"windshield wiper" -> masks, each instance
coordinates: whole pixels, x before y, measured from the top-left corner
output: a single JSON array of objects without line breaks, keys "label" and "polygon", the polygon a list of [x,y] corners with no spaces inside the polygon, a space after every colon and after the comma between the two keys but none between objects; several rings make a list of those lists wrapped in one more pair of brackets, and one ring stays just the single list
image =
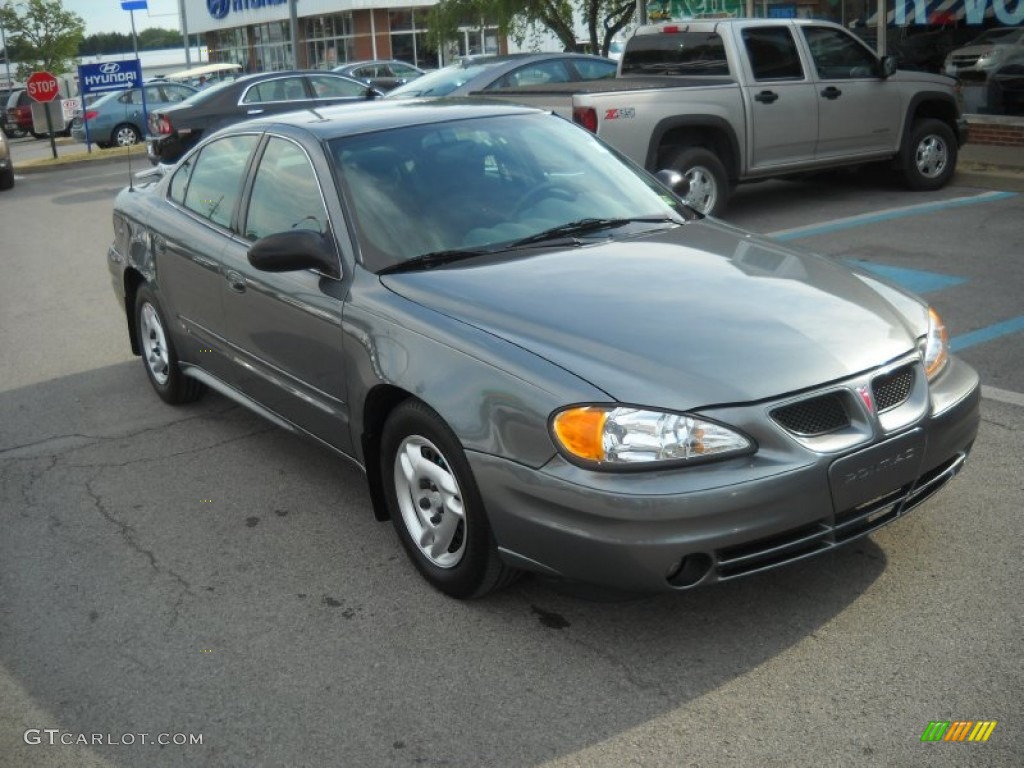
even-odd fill
[{"label": "windshield wiper", "polygon": [[386,267],[378,271],[377,275],[383,275],[429,269],[438,266],[462,260],[492,253],[494,250],[468,249],[455,249],[453,250],[444,250],[426,253]]},{"label": "windshield wiper", "polygon": [[683,223],[671,217],[665,216],[649,216],[645,217],[619,218],[586,218],[571,222],[551,228],[513,242],[509,247],[513,248],[595,232],[619,227],[632,223],[664,223],[679,224]]}]

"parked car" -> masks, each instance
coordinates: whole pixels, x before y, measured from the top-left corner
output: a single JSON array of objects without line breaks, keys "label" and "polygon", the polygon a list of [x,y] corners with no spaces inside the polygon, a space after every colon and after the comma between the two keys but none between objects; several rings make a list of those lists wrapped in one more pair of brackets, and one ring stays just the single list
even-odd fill
[{"label": "parked car", "polygon": [[944,71],[946,58],[952,49],[963,45],[977,35],[977,30],[968,28],[942,27],[908,35],[896,45],[895,50],[898,60],[899,68],[927,72],[940,73]]},{"label": "parked car", "polygon": [[1024,115],[1024,62],[1013,64],[1007,64],[992,73],[988,82],[988,107],[990,112],[1009,115]]},{"label": "parked car", "polygon": [[428,582],[453,597],[477,596],[508,582],[518,569],[638,591],[671,591],[745,576],[834,549],[898,519],[940,489],[964,464],[979,428],[980,389],[977,373],[950,353],[947,329],[927,303],[876,277],[703,217],[655,179],[585,130],[545,111],[494,102],[445,100],[395,103],[385,99],[373,104],[295,112],[238,124],[209,137],[154,183],[121,192],[116,199],[108,264],[132,344],[157,395],[171,405],[191,401],[209,387],[284,427],[327,444],[365,470],[376,517],[391,520],[407,553]]},{"label": "parked car", "polygon": [[392,90],[385,97],[389,99],[402,99],[422,97],[447,97],[464,96],[476,91],[547,83],[588,81],[615,77],[616,61],[592,55],[567,53],[545,54],[514,54],[502,56],[486,56],[468,57]]},{"label": "parked car", "polygon": [[7,104],[11,94],[14,89],[8,88],[0,89],[0,130],[10,138],[20,138],[26,135],[26,132],[21,129],[17,124],[9,121],[7,110]]},{"label": "parked car", "polygon": [[[6,110],[8,127],[13,131],[22,135],[30,134],[37,139],[46,138],[49,134],[35,131],[34,121],[32,115],[32,101],[26,89],[20,88],[11,91],[7,101]],[[70,125],[57,131],[57,135],[70,136]]]},{"label": "parked car", "polygon": [[395,60],[372,60],[368,61],[353,62],[334,68],[333,72],[344,75],[368,84],[382,92],[386,92],[415,79],[425,74],[424,70],[407,63]]},{"label": "parked car", "polygon": [[948,54],[945,61],[945,70],[947,74],[965,79],[984,79],[995,70],[1007,64],[1024,62],[1024,28],[1018,27],[990,28],[963,47],[955,49]]},{"label": "parked car", "polygon": [[[71,136],[79,141],[86,141],[86,122],[88,122],[89,138],[101,148],[113,146],[131,146],[139,142],[145,134],[145,121],[143,115],[143,90],[138,88],[104,94],[76,115],[71,126]],[[182,84],[158,80],[147,83],[145,87],[145,106],[147,112],[158,110],[183,101],[197,92],[196,88]]]},{"label": "parked car", "polygon": [[13,162],[11,158],[9,142],[6,133],[0,130],[0,190],[8,190],[14,187],[15,182]]},{"label": "parked car", "polygon": [[382,95],[379,91],[356,80],[336,74],[319,71],[286,71],[255,74],[219,82],[200,91],[179,104],[151,111],[147,141],[148,157],[153,164],[175,162],[204,136],[220,128],[253,116],[372,100]]}]

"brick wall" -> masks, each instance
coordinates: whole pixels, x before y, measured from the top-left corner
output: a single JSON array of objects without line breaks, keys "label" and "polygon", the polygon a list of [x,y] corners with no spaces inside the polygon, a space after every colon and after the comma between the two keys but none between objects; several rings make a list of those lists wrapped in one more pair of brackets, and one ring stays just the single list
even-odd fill
[{"label": "brick wall", "polygon": [[978,144],[1019,147],[1024,151],[1024,121],[1004,122],[975,121],[971,119],[968,126],[968,142]]}]

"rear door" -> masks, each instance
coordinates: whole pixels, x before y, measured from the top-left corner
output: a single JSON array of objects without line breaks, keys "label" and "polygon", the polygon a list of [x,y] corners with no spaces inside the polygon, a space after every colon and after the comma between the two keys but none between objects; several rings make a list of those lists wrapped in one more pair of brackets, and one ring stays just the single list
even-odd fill
[{"label": "rear door", "polygon": [[843,30],[831,27],[810,25],[800,27],[814,67],[814,81],[818,99],[818,131],[817,158],[822,159],[893,153],[899,145],[902,108],[899,87],[879,76],[880,67],[878,57],[860,41]]},{"label": "rear door", "polygon": [[802,62],[791,26],[749,26],[741,29],[740,36],[746,60],[747,71],[742,90],[748,119],[748,145],[749,170],[755,172],[813,161],[818,137],[818,100],[813,83]]},{"label": "rear door", "polygon": [[167,319],[187,335],[187,349],[182,351],[184,359],[194,360],[219,378],[232,381],[231,353],[226,344],[222,300],[222,287],[224,283],[223,253],[231,238],[233,224],[252,153],[259,142],[259,133],[217,139],[183,161],[174,172],[167,187],[167,197],[173,208],[155,207],[154,220],[150,221],[156,265],[157,287],[173,317]]}]

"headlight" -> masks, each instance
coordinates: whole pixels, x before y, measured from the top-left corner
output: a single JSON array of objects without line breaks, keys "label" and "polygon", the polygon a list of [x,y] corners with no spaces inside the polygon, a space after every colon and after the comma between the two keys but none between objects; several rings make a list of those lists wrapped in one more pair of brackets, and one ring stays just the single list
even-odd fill
[{"label": "headlight", "polygon": [[575,406],[554,413],[550,427],[557,443],[570,457],[588,464],[598,464],[606,468],[642,468],[646,465],[659,465],[671,463],[688,463],[748,452],[755,448],[752,440],[722,425],[688,414],[660,412],[626,407],[600,406]]},{"label": "headlight", "polygon": [[919,346],[922,359],[929,380],[933,379],[943,370],[949,359],[949,338],[947,329],[935,310],[929,308],[929,324],[927,334]]}]

